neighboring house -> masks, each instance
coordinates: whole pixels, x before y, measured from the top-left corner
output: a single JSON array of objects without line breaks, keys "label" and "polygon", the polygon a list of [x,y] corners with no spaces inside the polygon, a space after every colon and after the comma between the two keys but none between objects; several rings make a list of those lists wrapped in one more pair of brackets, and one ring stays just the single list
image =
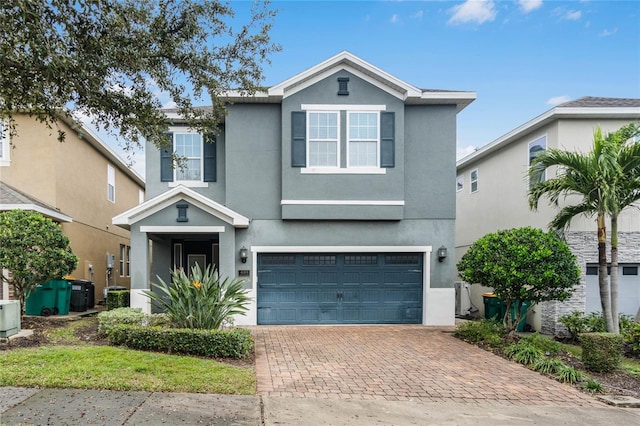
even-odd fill
[{"label": "neighboring house", "polygon": [[341,53],[267,90],[251,96],[228,93],[228,112],[216,136],[197,134],[183,125],[174,111],[166,111],[172,122],[170,133],[175,153],[188,157],[187,168],[172,168],[170,152],[160,152],[154,145],[146,144],[147,202],[115,217],[112,222],[132,231],[132,305],[150,309],[147,298],[141,293],[159,276],[168,282],[170,268],[214,264],[223,276],[245,278],[252,300],[248,314],[235,319],[237,324],[418,323],[431,324],[454,324],[454,256],[438,259],[437,248],[454,248],[455,193],[448,183],[455,178],[456,114],[475,99],[476,93],[419,89],[390,75],[346,51]]},{"label": "neighboring house", "polygon": [[[69,239],[72,250],[79,259],[78,267],[72,274],[73,278],[90,280],[95,283],[95,303],[103,300],[103,288],[108,285],[130,286],[130,241],[129,232],[111,224],[111,217],[144,201],[144,181],[139,175],[130,169],[118,155],[87,128],[68,119],[61,120],[57,126],[66,134],[65,142],[58,142],[57,128],[51,129],[27,115],[17,115],[17,135],[10,137],[7,125],[3,126],[0,153],[0,211],[21,209],[37,211],[61,224],[63,232]],[[0,299],[9,299],[9,286],[5,282],[0,288]]]},{"label": "neighboring house", "polygon": [[[628,99],[585,97],[559,105],[490,143],[457,162],[457,179],[456,257],[458,261],[473,242],[483,235],[497,230],[527,226],[548,229],[548,224],[560,209],[548,205],[546,199],[541,200],[539,211],[530,211],[528,201],[529,183],[527,173],[531,161],[539,151],[554,148],[579,151],[585,153],[591,151],[595,126],[601,126],[603,132],[612,132],[629,123],[640,118],[640,99]],[[574,218],[566,237],[582,271],[581,283],[571,300],[562,303],[550,302],[535,308],[535,314],[529,320],[534,329],[547,333],[563,332],[564,328],[557,321],[558,316],[576,310],[586,312],[601,311],[597,275],[597,241],[595,217],[580,217]],[[620,289],[619,308],[622,313],[636,315],[640,302],[640,211],[630,208],[621,215],[619,222],[619,235]],[[472,285],[473,305],[482,309],[483,302],[481,293],[487,289]],[[555,170],[547,170],[547,176],[553,176]]]}]

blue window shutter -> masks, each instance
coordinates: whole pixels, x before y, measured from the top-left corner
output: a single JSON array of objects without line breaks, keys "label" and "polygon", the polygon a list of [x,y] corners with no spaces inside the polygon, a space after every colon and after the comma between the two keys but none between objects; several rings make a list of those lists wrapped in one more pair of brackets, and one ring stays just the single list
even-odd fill
[{"label": "blue window shutter", "polygon": [[172,182],[173,180],[172,154],[173,144],[173,133],[167,133],[166,136],[169,142],[167,148],[160,148],[161,154],[161,182]]},{"label": "blue window shutter", "polygon": [[306,111],[293,111],[291,114],[292,131],[291,150],[291,155],[292,167],[306,167]]},{"label": "blue window shutter", "polygon": [[204,176],[203,181],[206,182],[216,182],[217,176],[217,165],[216,163],[217,145],[215,137],[213,134],[204,135],[203,158],[204,171],[203,176]]},{"label": "blue window shutter", "polygon": [[380,166],[384,168],[391,168],[395,167],[395,112],[381,112],[380,117],[380,133],[381,137],[380,158]]}]

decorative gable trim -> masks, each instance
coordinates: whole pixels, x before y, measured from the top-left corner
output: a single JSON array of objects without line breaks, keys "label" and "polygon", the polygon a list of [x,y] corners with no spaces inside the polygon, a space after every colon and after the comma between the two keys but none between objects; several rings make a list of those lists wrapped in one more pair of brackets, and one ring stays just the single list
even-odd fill
[{"label": "decorative gable trim", "polygon": [[248,228],[250,220],[236,212],[182,185],[180,185],[116,216],[112,219],[112,223],[130,230],[130,226],[180,201],[184,201],[195,206],[229,224],[237,228]]}]

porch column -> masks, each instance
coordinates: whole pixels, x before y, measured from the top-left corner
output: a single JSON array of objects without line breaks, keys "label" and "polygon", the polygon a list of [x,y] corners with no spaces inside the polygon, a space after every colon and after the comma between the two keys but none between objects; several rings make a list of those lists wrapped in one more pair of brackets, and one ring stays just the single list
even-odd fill
[{"label": "porch column", "polygon": [[149,241],[147,233],[139,232],[139,225],[135,225],[131,227],[131,258],[130,262],[131,272],[131,289],[130,306],[133,308],[141,308],[144,313],[151,314],[151,306],[149,298],[142,292],[149,289],[149,280],[150,272],[149,267],[150,263],[149,252]]}]

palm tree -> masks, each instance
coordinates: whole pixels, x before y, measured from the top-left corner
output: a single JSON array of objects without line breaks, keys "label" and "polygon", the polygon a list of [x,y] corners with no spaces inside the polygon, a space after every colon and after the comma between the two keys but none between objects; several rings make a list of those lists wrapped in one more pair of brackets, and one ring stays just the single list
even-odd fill
[{"label": "palm tree", "polygon": [[[572,219],[579,215],[591,216],[596,215],[597,221],[599,278],[600,299],[607,330],[614,333],[618,331],[617,308],[617,219],[622,210],[640,198],[640,149],[638,144],[628,142],[631,137],[638,134],[638,123],[633,123],[605,136],[599,126],[594,131],[593,150],[586,154],[555,149],[550,149],[539,154],[532,163],[529,173],[532,182],[537,182],[529,189],[529,204],[532,209],[537,209],[540,198],[547,197],[552,205],[558,206],[560,199],[570,195],[578,195],[579,203],[562,207],[550,224],[550,228],[559,231],[565,231],[570,225]],[[605,219],[608,214],[612,220],[612,242],[611,289],[607,275],[606,236],[606,224]],[[540,179],[546,168],[558,167],[557,177],[544,181]]]},{"label": "palm tree", "polygon": [[[631,123],[608,135],[606,139],[614,148],[613,153],[616,157],[616,171],[614,189],[608,208],[611,221],[611,273],[610,277],[611,313],[613,318],[618,318],[618,217],[622,210],[640,200],[640,144],[633,139],[640,133],[640,123]],[[619,333],[619,321],[614,321],[614,332]]]}]

